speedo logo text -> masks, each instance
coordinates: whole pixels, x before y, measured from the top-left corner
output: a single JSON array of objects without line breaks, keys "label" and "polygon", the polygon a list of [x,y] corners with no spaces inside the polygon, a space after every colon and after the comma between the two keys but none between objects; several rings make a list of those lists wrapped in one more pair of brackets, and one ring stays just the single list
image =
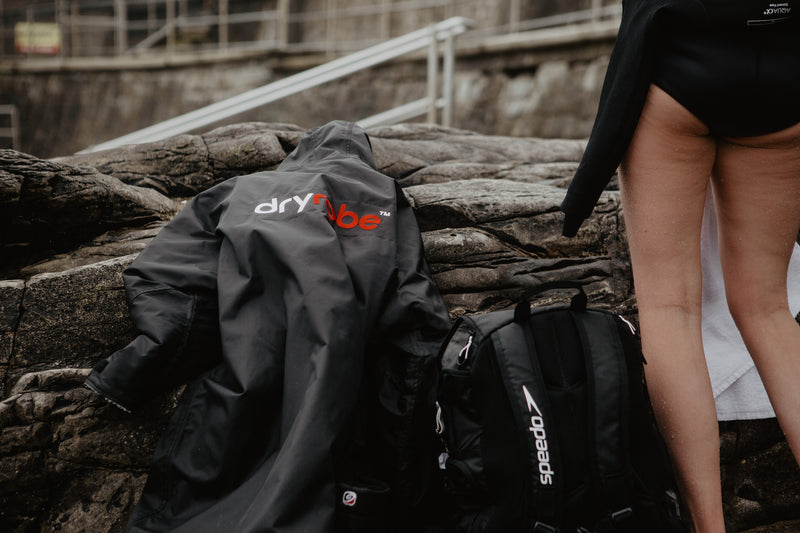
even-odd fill
[{"label": "speedo logo text", "polygon": [[374,230],[383,222],[381,216],[386,217],[391,216],[390,212],[380,211],[380,216],[371,213],[358,215],[355,211],[349,209],[346,203],[342,203],[337,209],[325,194],[319,194],[311,192],[302,197],[298,195],[281,199],[275,197],[266,202],[260,203],[253,209],[256,214],[267,214],[302,213],[310,203],[314,205],[325,204],[326,214],[332,224],[345,229],[356,228],[367,231]]},{"label": "speedo logo text", "polygon": [[529,426],[529,430],[534,436],[537,453],[539,480],[541,485],[552,485],[555,474],[552,468],[546,430],[542,413],[526,386],[522,385],[522,390],[526,401],[528,412],[530,416]]}]

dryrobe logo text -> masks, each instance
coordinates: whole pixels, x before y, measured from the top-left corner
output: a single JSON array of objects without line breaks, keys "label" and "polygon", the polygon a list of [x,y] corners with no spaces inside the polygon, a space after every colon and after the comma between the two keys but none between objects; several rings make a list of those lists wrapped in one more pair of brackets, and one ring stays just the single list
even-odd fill
[{"label": "dryrobe logo text", "polygon": [[[337,210],[326,195],[321,194],[309,193],[302,197],[296,195],[292,197],[283,199],[273,198],[268,202],[260,203],[255,207],[254,212],[258,214],[267,214],[302,213],[310,202],[315,205],[325,202],[327,216],[333,224],[345,229],[358,228],[368,231],[376,228],[383,222],[379,215],[371,214],[364,214],[360,216],[356,213],[348,209],[347,204],[341,204]],[[386,217],[390,216],[390,212],[380,211],[380,215]]]},{"label": "dryrobe logo text", "polygon": [[529,431],[533,433],[537,452],[538,468],[540,475],[540,485],[552,485],[555,473],[552,469],[546,431],[543,418],[542,413],[526,386],[522,385],[522,390],[525,397],[528,411],[530,414],[530,424]]}]

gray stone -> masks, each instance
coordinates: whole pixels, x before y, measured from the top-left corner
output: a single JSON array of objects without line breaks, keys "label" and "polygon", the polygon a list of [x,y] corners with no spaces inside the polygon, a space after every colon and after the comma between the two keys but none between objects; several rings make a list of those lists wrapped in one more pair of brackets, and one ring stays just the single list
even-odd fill
[{"label": "gray stone", "polygon": [[15,274],[15,268],[39,260],[45,256],[67,251],[104,232],[115,228],[140,225],[148,222],[170,219],[178,209],[175,202],[152,189],[127,185],[115,178],[100,173],[93,168],[71,166],[61,163],[40,160],[32,156],[11,150],[0,150],[0,165],[3,175],[0,186],[0,272],[5,277]]},{"label": "gray stone", "polygon": [[800,520],[791,520],[787,521],[782,521],[745,530],[739,530],[745,533],[797,533],[800,529]]},{"label": "gray stone", "polygon": [[127,310],[127,302],[121,276],[122,271],[132,260],[134,256],[124,256],[69,270],[35,275],[26,284],[19,317],[14,333],[14,341],[5,381],[7,385],[25,373],[54,368],[80,366],[87,367],[130,341],[134,335]]},{"label": "gray stone", "polygon": [[296,145],[303,131],[296,126],[279,124],[247,123],[218,128],[202,135],[180,135],[163,141],[130,145],[94,153],[72,155],[55,159],[58,163],[94,167],[100,172],[116,178],[127,184],[151,188],[171,197],[190,197],[229,177],[269,169],[279,164]]},{"label": "gray stone", "polygon": [[37,274],[61,272],[82,266],[88,265],[129,255],[135,255],[143,249],[165,224],[167,221],[157,221],[139,227],[118,229],[107,232],[65,253],[53,255],[41,261],[21,267],[18,272],[20,277],[29,278]]},{"label": "gray stone", "polygon": [[125,414],[81,386],[89,370],[84,368],[61,368],[26,374],[18,381],[8,398],[0,402],[0,526],[3,531],[122,531],[125,521],[143,487],[153,447],[176,403],[177,391],[155,400],[135,414]]},{"label": "gray stone", "polygon": [[[203,135],[190,136],[78,158],[49,162],[14,152],[0,162],[0,202],[19,210],[23,193],[19,176],[38,176],[37,197],[26,204],[32,214],[44,206],[58,207],[35,222],[44,228],[78,227],[86,212],[85,224],[102,219],[106,225],[71,241],[66,250],[7,269],[7,256],[0,257],[0,269],[12,270],[17,279],[0,280],[0,531],[120,531],[145,483],[151,452],[176,404],[180,389],[157,397],[135,414],[126,414],[81,386],[92,365],[133,338],[121,273],[171,216],[181,200],[121,183],[120,176],[148,187],[182,194],[201,190],[233,175],[274,168],[299,141],[302,129],[289,125],[250,123],[216,129]],[[399,180],[419,220],[427,260],[452,316],[509,307],[523,291],[544,281],[567,279],[584,281],[593,304],[617,309],[635,319],[636,311],[619,196],[612,185],[575,239],[561,237],[559,203],[583,148],[584,142],[483,136],[468,131],[421,125],[401,125],[369,130],[379,167]],[[800,474],[775,420],[720,423],[724,505],[730,530],[757,533],[797,531],[800,518]],[[115,208],[100,215],[96,203],[110,200],[102,194],[82,195],[81,191],[113,184],[120,191]],[[60,190],[69,191],[80,202],[60,207],[55,197]],[[538,298],[539,304],[560,301],[569,295],[557,291]],[[72,165],[92,163],[105,170]]]}]

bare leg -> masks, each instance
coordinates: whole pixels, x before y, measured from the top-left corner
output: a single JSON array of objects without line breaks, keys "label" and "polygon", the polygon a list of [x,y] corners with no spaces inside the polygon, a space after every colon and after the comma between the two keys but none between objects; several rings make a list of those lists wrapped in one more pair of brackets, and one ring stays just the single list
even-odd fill
[{"label": "bare leg", "polygon": [[714,179],[714,188],[719,220],[720,254],[726,286],[726,294],[732,314],[765,385],[779,421],[796,459],[800,461],[800,328],[789,311],[787,293],[787,269],[800,222],[800,124],[786,130],[757,138],[720,141]]},{"label": "bare leg", "polygon": [[700,250],[700,236],[705,199],[716,152],[716,141],[701,122],[662,90],[651,87],[639,124],[620,171],[624,214],[629,242],[644,353],[648,363],[645,370],[656,416],[673,460],[693,531],[705,533],[724,533],[719,458],[719,437],[715,406],[702,345],[701,326],[702,280]]}]

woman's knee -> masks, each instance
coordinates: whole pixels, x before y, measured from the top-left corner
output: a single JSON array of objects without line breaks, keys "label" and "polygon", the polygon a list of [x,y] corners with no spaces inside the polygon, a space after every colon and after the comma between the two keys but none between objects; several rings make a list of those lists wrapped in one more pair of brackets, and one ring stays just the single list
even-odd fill
[{"label": "woman's knee", "polygon": [[[672,290],[652,291],[637,291],[636,296],[639,315],[641,320],[657,325],[680,324],[684,327],[699,326],[701,319],[702,307],[700,291],[687,288],[683,291],[673,285]],[[666,329],[671,331],[671,327]]]},{"label": "woman's knee", "polygon": [[790,315],[786,290],[767,285],[763,286],[737,286],[731,287],[726,283],[726,296],[730,313],[738,329],[743,333],[760,330],[765,322],[775,321],[776,317],[782,318],[786,315]]}]

